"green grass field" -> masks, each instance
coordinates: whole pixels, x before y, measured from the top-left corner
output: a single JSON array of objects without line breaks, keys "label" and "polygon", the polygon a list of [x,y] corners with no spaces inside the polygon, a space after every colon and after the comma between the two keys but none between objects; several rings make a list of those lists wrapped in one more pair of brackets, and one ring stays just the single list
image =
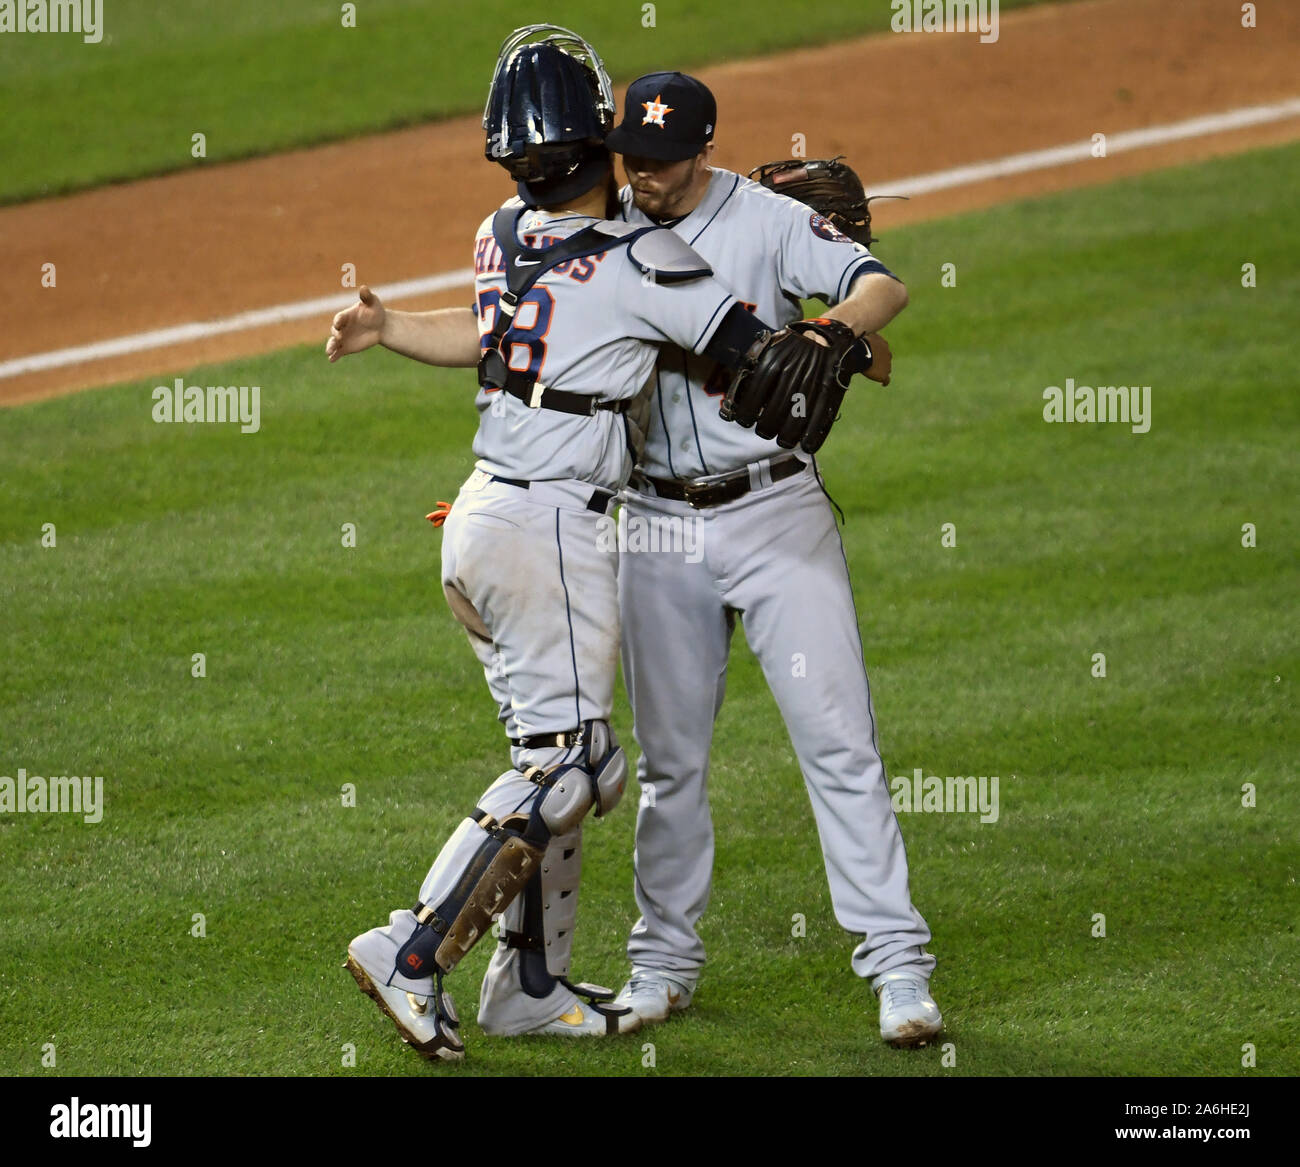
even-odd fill
[{"label": "green grass field", "polygon": [[[935,988],[956,1054],[890,1051],[877,1040],[873,1000],[847,967],[853,940],[835,926],[803,785],[772,700],[738,637],[711,781],[719,850],[713,902],[702,929],[711,957],[693,1009],[668,1025],[597,1044],[487,1039],[472,1022],[485,945],[453,977],[470,1050],[461,1068],[429,1067],[405,1048],[340,966],[348,939],[411,900],[434,852],[505,758],[481,677],[439,593],[437,533],[422,518],[471,468],[472,381],[377,352],[330,367],[314,346],[189,373],[187,382],[262,386],[262,432],[152,423],[149,381],[0,412],[0,681],[0,774],[104,774],[107,809],[97,826],[59,815],[0,815],[0,1072],[9,1074],[1216,1075],[1297,1073],[1297,732],[1297,407],[1293,353],[1300,247],[1287,215],[1300,173],[1298,145],[888,233],[876,250],[909,281],[913,304],[891,329],[897,373],[889,390],[859,382],[821,461],[848,521],[844,531],[890,773],[1000,775],[1001,817],[904,814],[915,900],[934,930]],[[609,820],[591,825],[574,971],[584,978],[622,983],[636,789]],[[1041,391],[1065,380],[1151,384],[1152,428],[1045,424]],[[1258,264],[1258,288],[1240,286],[1246,261]],[[341,546],[342,523],[357,523],[357,547]],[[57,547],[40,547],[42,523],[56,524]],[[1106,679],[1090,676],[1094,652],[1107,654]],[[1241,1068],[1243,1043],[1257,1047],[1258,1068]],[[1258,547],[1241,547],[1244,522],[1256,524]],[[195,652],[206,653],[206,679],[190,677]],[[957,287],[939,285],[946,262],[957,264]],[[40,1067],[45,1042],[56,1044],[57,1067]],[[205,914],[207,938],[191,937],[193,913]],[[625,701],[616,724],[631,744]]]},{"label": "green grass field", "polygon": [[[541,12],[527,13],[511,0],[480,0],[470,9],[429,0],[361,0],[353,29],[343,27],[342,4],[317,0],[193,0],[163,5],[154,0],[111,0],[104,4],[103,40],[87,45],[78,35],[5,34],[0,39],[0,204],[55,194],[107,181],[175,170],[482,109],[499,45],[514,27],[543,20],[576,29],[596,46],[617,82],[659,68],[685,68],[886,30],[892,13],[889,3],[857,0],[746,0],[743,20],[729,7],[692,0],[659,0],[652,27],[644,27],[641,3],[612,6],[596,0],[557,0]],[[206,162],[191,157],[192,134],[206,134]],[[1001,0],[1003,11],[1041,0]]]}]

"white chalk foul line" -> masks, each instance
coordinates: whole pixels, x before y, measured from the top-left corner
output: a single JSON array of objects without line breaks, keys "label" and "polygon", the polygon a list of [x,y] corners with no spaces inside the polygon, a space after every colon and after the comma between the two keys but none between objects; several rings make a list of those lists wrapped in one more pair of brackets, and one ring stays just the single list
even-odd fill
[{"label": "white chalk foul line", "polygon": [[[193,322],[74,347],[33,354],[0,362],[0,379],[90,362],[305,318],[346,307],[346,301],[333,295],[249,311],[212,321]],[[914,196],[1092,158],[1093,142],[1089,140],[879,184],[891,194]],[[1300,116],[1300,97],[1274,103],[1241,108],[1164,125],[1106,135],[1106,156]],[[472,286],[475,271],[465,268],[375,288],[385,299],[396,300]]]},{"label": "white chalk foul line", "polygon": [[[879,184],[891,193],[908,196],[921,195],[955,187],[1091,159],[1094,143],[1088,141],[1018,154],[991,161]],[[1300,97],[1272,104],[1241,108],[1164,125],[1105,135],[1106,156],[1281,120],[1300,115]]]},{"label": "white chalk foul line", "polygon": [[[0,379],[154,349],[259,327],[278,324],[338,310],[349,305],[339,294],[244,312],[212,321],[188,323],[79,346],[21,357],[0,363]],[[475,273],[471,267],[400,282],[379,289],[385,299],[401,299],[472,285]]]}]

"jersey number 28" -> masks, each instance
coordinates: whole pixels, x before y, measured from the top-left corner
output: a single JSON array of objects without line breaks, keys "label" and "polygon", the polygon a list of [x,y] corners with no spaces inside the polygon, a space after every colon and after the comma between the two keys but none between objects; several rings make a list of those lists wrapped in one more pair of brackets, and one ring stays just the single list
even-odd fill
[{"label": "jersey number 28", "polygon": [[[552,293],[545,287],[535,286],[517,305],[515,316],[503,342],[503,353],[509,368],[539,378],[547,353],[545,339],[550,327],[554,303]],[[482,347],[487,349],[500,303],[500,290],[492,288],[479,291],[477,299]],[[527,366],[517,364],[516,353],[518,349],[526,349],[528,353]]]}]

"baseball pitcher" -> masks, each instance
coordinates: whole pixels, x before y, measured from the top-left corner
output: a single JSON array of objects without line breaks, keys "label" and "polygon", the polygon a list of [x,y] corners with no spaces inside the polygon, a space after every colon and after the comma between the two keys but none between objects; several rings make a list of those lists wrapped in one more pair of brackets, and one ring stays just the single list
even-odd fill
[{"label": "baseball pitcher", "polygon": [[[941,1017],[927,986],[935,961],[924,948],[932,935],[911,900],[907,860],[877,744],[876,720],[844,550],[814,458],[844,393],[802,403],[745,370],[736,377],[705,355],[666,351],[655,368],[647,446],[622,507],[623,521],[699,516],[705,524],[704,557],[624,553],[618,578],[624,635],[624,671],[642,755],[636,772],[644,791],[636,827],[635,894],[641,914],[628,943],[632,975],[617,1000],[648,1023],[688,1007],[706,956],[695,927],[709,900],[714,836],[706,790],[713,724],[722,703],[731,635],[737,618],[775,696],[798,757],[819,832],[834,911],[843,928],[864,937],[852,954],[852,968],[879,993],[880,1034],[893,1045],[923,1046],[941,1032]],[[833,306],[825,316],[850,337],[866,337],[868,377],[888,384],[891,355],[878,331],[908,303],[904,285],[871,254],[866,199],[836,203],[851,239],[830,219],[776,191],[815,186],[829,168],[823,162],[765,170],[771,188],[709,164],[718,111],[705,85],[678,72],[641,77],[628,89],[623,122],[606,141],[622,158],[629,186],[622,191],[623,218],[632,226],[665,225],[700,254],[758,316],[776,326],[798,321],[801,299],[817,297]]]}]

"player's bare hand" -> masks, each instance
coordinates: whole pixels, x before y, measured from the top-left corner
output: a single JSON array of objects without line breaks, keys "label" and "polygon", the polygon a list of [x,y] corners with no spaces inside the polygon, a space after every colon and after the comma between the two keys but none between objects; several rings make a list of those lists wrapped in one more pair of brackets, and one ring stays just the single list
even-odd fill
[{"label": "player's bare hand", "polygon": [[359,290],[359,299],[357,303],[335,315],[326,346],[326,354],[331,363],[335,362],[341,357],[366,350],[380,341],[387,312],[379,297],[364,285]]},{"label": "player's bare hand", "polygon": [[892,354],[888,343],[883,336],[877,333],[871,333],[864,336],[872,352],[873,361],[864,374],[867,378],[886,386],[890,383],[890,379],[892,368]]}]

